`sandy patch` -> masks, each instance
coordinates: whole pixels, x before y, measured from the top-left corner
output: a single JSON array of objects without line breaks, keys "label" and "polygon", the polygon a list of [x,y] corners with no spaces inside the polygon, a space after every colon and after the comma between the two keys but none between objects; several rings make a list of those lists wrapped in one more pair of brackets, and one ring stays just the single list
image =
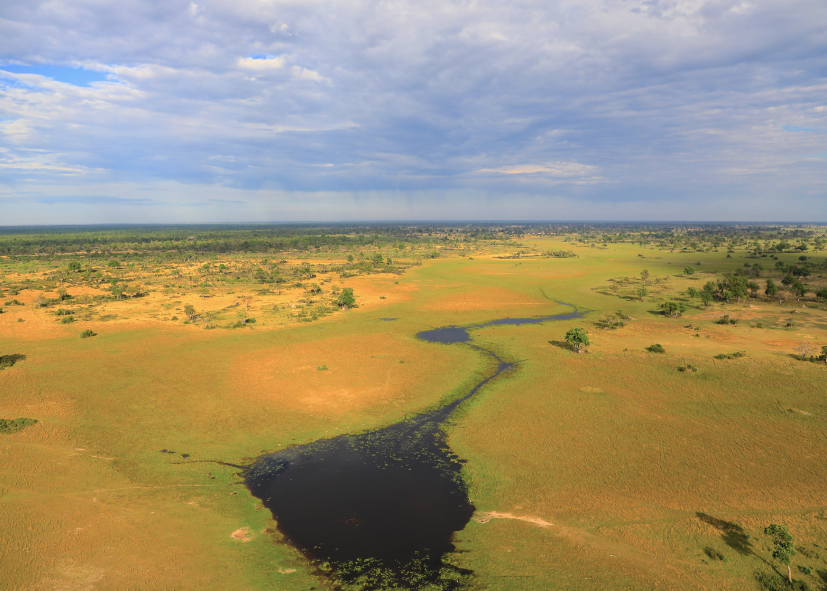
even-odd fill
[{"label": "sandy patch", "polygon": [[528,522],[543,527],[549,527],[555,525],[538,517],[528,516],[518,516],[510,513],[490,512],[483,512],[475,515],[474,520],[480,523],[487,523],[494,519],[513,519]]},{"label": "sandy patch", "polygon": [[251,541],[254,537],[254,536],[247,527],[243,527],[234,531],[231,535],[232,539],[238,540],[245,543]]}]

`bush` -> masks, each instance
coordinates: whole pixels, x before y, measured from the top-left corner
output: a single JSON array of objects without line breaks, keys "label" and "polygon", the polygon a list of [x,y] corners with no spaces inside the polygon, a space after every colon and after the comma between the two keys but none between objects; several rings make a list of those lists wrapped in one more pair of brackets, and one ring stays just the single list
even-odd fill
[{"label": "bush", "polygon": [[765,591],[812,591],[812,589],[805,581],[793,581],[791,584],[787,579],[766,573],[756,571],[755,576],[756,580]]},{"label": "bush", "polygon": [[725,315],[720,318],[714,321],[716,324],[725,325],[730,324],[734,325],[736,324],[738,320],[732,318],[731,319],[729,315]]},{"label": "bush", "polygon": [[326,365],[322,365],[317,367],[317,370],[320,371],[328,370],[328,368]]},{"label": "bush", "polygon": [[665,353],[665,350],[663,346],[659,344],[653,344],[646,348],[647,351],[654,353]]},{"label": "bush", "polygon": [[64,324],[74,323],[75,319],[73,316],[69,315],[70,316],[65,316],[61,319],[61,323]]},{"label": "bush", "polygon": [[80,338],[83,339],[95,336],[97,336],[97,333],[95,333],[91,330],[88,329],[83,331],[80,334]]},{"label": "bush", "polygon": [[738,351],[732,354],[719,354],[713,357],[716,359],[722,360],[735,359],[743,357],[746,357],[746,353]]},{"label": "bush", "polygon": [[0,433],[5,434],[13,434],[29,426],[36,424],[38,421],[34,419],[26,418],[19,418],[11,420],[0,419]]},{"label": "bush", "polygon": [[756,323],[755,327],[758,328],[763,328],[763,323],[759,322],[757,323]]}]

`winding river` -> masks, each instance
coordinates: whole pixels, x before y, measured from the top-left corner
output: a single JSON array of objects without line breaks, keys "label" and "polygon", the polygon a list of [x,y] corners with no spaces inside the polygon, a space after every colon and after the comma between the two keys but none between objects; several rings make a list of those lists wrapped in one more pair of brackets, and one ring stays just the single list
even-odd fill
[{"label": "winding river", "polygon": [[454,533],[463,529],[475,512],[461,470],[463,462],[447,446],[445,429],[453,412],[494,378],[515,367],[492,352],[473,343],[469,330],[502,324],[521,325],[583,317],[576,311],[567,314],[537,318],[507,318],[464,327],[450,326],[417,333],[418,338],[447,345],[462,343],[493,359],[492,371],[465,395],[441,407],[378,430],[320,440],[261,456],[244,473],[246,486],[270,510],[286,540],[302,552],[313,565],[328,576],[333,584],[363,591],[386,589],[458,589],[471,572],[452,563]]}]

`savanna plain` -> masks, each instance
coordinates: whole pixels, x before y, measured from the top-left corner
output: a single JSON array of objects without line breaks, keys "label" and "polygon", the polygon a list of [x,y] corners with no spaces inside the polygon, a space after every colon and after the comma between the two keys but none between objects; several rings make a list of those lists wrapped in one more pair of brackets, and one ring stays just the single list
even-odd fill
[{"label": "savanna plain", "polygon": [[[444,429],[445,443],[462,462],[462,481],[477,512],[454,538],[449,562],[466,572],[458,588],[499,590],[692,589],[724,590],[827,589],[827,227],[814,225],[413,224],[349,226],[169,226],[0,229],[0,588],[19,590],[275,590],[377,588],[343,583],[285,539],[274,516],[245,487],[244,472],[259,456],[339,435],[371,432],[463,396],[492,371],[492,360],[477,345],[514,364],[460,406]],[[567,320],[471,328],[469,343],[428,343],[416,333],[444,326],[473,326],[503,318],[538,318],[576,311],[581,316]],[[785,527],[787,542],[765,531],[772,523]]]}]

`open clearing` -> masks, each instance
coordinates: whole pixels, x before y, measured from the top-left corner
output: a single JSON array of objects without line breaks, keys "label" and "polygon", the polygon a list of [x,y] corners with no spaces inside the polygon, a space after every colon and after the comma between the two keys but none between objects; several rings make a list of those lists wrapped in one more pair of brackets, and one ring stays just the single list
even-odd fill
[{"label": "open clearing", "polygon": [[[475,572],[473,586],[482,589],[759,589],[754,572],[787,572],[774,560],[764,526],[785,523],[795,538],[794,577],[819,590],[827,586],[827,365],[814,358],[827,342],[827,306],[812,295],[827,284],[823,253],[810,255],[809,296],[780,303],[763,298],[764,279],[781,277],[767,257],[755,259],[746,246],[693,252],[622,242],[595,247],[570,235],[527,235],[515,243],[425,257],[397,249],[392,257],[408,264],[397,273],[344,274],[333,270],[347,255],[328,252],[282,258],[281,272],[309,264],[301,289],[253,281],[252,262],[272,272],[257,254],[121,268],[122,280],[142,296],[111,300],[108,286],[61,282],[45,262],[0,259],[2,302],[18,300],[0,313],[0,354],[26,356],[0,371],[0,419],[33,418],[38,423],[0,437],[0,548],[3,588],[24,590],[139,589],[324,589],[326,580],[282,540],[269,513],[242,485],[238,469],[260,454],[344,433],[379,428],[465,392],[485,368],[486,360],[468,346],[429,344],[413,336],[430,327],[473,324],[504,317],[552,315],[570,310],[559,301],[589,311],[585,318],[550,324],[484,327],[473,337],[520,366],[467,403],[448,435],[451,448],[467,462],[464,471],[478,515],[457,536],[457,564]],[[706,308],[685,291],[757,263],[765,265],[759,296],[740,302],[715,299]],[[572,327],[585,328],[592,343],[587,354],[572,354],[563,338]],[[218,265],[250,269],[250,280],[220,283]],[[354,289],[358,308],[339,310],[332,286]],[[630,318],[614,330],[598,327],[602,315],[620,309]],[[659,314],[661,302],[684,301],[689,308],[679,318]],[[54,311],[73,309],[76,320],[64,324]],[[799,253],[779,253],[778,261],[795,265]],[[186,304],[194,306],[199,317],[184,325]],[[59,300],[61,287],[73,297],[52,305],[37,300]],[[635,298],[645,268],[647,295]],[[565,249],[577,256],[540,256]],[[665,355],[644,350],[658,342]],[[715,324],[726,313],[737,323]],[[97,335],[78,338],[86,328]]]}]

